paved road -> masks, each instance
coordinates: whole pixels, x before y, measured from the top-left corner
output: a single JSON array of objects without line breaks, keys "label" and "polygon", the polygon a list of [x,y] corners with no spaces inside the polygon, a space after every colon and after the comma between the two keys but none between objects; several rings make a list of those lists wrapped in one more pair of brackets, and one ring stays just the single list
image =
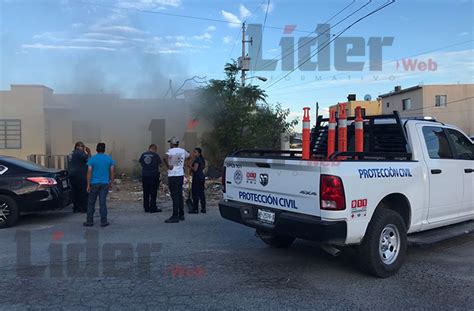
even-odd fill
[{"label": "paved road", "polygon": [[[164,225],[163,221],[170,212],[150,215],[142,213],[138,204],[118,204],[110,210],[111,227],[87,229],[81,226],[84,217],[67,211],[26,217],[17,227],[0,231],[0,274],[0,309],[15,309],[38,308],[78,310],[97,309],[163,309],[178,310],[201,309],[387,309],[472,309],[474,305],[474,235],[465,236],[427,249],[410,248],[406,264],[397,275],[389,279],[378,279],[365,275],[357,270],[354,254],[349,251],[336,258],[326,254],[313,243],[299,240],[288,250],[271,249],[258,240],[251,229],[221,219],[215,208],[205,215],[189,215],[184,223]],[[112,249],[121,249],[116,254],[123,262],[114,261]],[[84,244],[89,251],[85,255]]]}]

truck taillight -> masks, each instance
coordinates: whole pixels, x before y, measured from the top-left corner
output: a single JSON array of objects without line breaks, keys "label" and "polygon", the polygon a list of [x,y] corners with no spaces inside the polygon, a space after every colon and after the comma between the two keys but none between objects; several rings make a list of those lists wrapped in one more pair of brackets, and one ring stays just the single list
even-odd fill
[{"label": "truck taillight", "polygon": [[39,187],[48,187],[53,186],[57,184],[57,182],[54,178],[42,177],[30,177],[25,179],[29,181],[38,184]]},{"label": "truck taillight", "polygon": [[226,167],[223,168],[221,183],[222,183],[222,190],[224,194],[226,191]]},{"label": "truck taillight", "polygon": [[321,175],[320,182],[320,205],[321,209],[326,210],[343,210],[346,208],[345,199],[344,189],[342,181],[340,177],[329,175]]}]

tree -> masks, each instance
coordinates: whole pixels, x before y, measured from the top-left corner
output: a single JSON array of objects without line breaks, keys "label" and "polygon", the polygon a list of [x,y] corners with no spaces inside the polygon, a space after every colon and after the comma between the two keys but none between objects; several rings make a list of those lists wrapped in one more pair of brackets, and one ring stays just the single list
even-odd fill
[{"label": "tree", "polygon": [[265,91],[254,85],[250,85],[242,87],[236,79],[240,71],[238,64],[234,61],[226,64],[224,70],[226,77],[222,80],[211,80],[208,85],[202,88],[201,102],[196,112],[198,118],[207,119],[213,130],[202,138],[202,144],[207,154],[209,166],[216,168],[220,168],[226,155],[241,149],[250,149],[257,148],[280,149],[280,138],[282,133],[290,133],[298,121],[286,122],[290,111],[282,109],[280,104],[273,106],[266,102],[267,95]]},{"label": "tree", "polygon": [[289,137],[293,132],[293,128],[298,124],[298,120],[293,120],[289,122],[287,120],[290,113],[289,109],[283,109],[279,103],[274,106],[264,102],[256,107],[257,111],[254,115],[249,130],[255,135],[250,135],[249,139],[254,139],[254,141],[250,143],[257,148],[266,149],[279,149],[281,145],[281,141],[282,133]]}]

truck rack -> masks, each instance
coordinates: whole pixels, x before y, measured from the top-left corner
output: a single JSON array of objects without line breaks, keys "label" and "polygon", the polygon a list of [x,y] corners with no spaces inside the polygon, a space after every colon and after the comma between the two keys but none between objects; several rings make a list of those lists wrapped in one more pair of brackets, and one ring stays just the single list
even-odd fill
[{"label": "truck rack", "polygon": [[[385,159],[394,160],[409,160],[412,156],[405,129],[398,112],[395,110],[393,114],[370,116],[364,116],[363,126],[364,132],[364,152],[355,152],[354,141],[355,131],[353,122],[356,117],[347,117],[348,126],[347,128],[348,152],[335,152],[329,156],[329,160],[335,160],[341,157],[351,158],[361,160]],[[316,126],[312,130],[310,150],[312,150],[313,157],[320,158],[327,158],[328,123],[330,119],[319,116],[316,122]],[[336,130],[336,142],[338,134]]]},{"label": "truck rack", "polygon": [[[370,116],[364,116],[363,126],[364,132],[364,152],[355,152],[355,131],[353,122],[356,117],[347,117],[347,133],[348,147],[346,152],[335,152],[328,157],[327,155],[328,125],[329,119],[319,116],[311,132],[311,142],[310,146],[311,154],[310,160],[327,161],[334,161],[342,159],[350,161],[352,160],[363,161],[383,160],[398,161],[408,161],[412,159],[412,153],[408,141],[405,128],[398,112],[394,110],[393,114]],[[250,157],[264,157],[270,159],[290,159],[301,160],[302,150],[282,150],[260,149],[243,149],[233,153],[229,156]],[[437,122],[435,119],[428,119],[417,117],[405,119],[416,119]],[[338,134],[336,130],[336,142]]]},{"label": "truck rack", "polygon": [[237,157],[235,156],[244,157],[253,157],[257,156],[262,157],[276,159],[289,159],[287,158],[296,159],[301,159],[302,150],[282,150],[260,149],[242,149],[244,150],[239,150],[229,155],[231,157]]}]

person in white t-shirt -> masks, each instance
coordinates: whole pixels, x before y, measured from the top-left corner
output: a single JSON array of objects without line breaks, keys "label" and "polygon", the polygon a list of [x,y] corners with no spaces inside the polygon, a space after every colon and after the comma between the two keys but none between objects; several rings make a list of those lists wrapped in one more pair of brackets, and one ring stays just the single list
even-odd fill
[{"label": "person in white t-shirt", "polygon": [[182,191],[183,187],[184,173],[185,162],[190,155],[187,151],[179,147],[179,141],[176,137],[172,137],[168,142],[170,143],[170,149],[165,153],[164,162],[168,169],[168,182],[170,193],[173,203],[173,213],[171,217],[164,222],[166,223],[176,223],[185,220],[184,215],[184,204]]}]

